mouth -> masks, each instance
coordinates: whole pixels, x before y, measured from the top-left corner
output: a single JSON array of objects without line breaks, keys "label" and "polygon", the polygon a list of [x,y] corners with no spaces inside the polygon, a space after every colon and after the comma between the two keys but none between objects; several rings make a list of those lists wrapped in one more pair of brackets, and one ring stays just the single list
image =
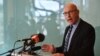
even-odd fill
[{"label": "mouth", "polygon": [[70,19],[67,19],[67,21],[72,21],[71,17]]},{"label": "mouth", "polygon": [[67,22],[69,22],[69,24],[73,24],[73,19],[69,18],[71,19],[67,19]]}]

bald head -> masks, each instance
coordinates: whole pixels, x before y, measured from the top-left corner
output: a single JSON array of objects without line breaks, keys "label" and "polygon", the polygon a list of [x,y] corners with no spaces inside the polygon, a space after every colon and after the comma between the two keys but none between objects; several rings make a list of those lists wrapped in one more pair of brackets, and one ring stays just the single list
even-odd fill
[{"label": "bald head", "polygon": [[64,9],[65,10],[69,9],[72,10],[78,10],[77,6],[73,3],[67,3],[69,4],[65,4]]},{"label": "bald head", "polygon": [[79,11],[77,7],[74,3],[67,3],[69,4],[65,4],[64,9],[64,13],[65,19],[70,23],[68,24],[73,24],[77,23],[77,22],[79,18]]}]

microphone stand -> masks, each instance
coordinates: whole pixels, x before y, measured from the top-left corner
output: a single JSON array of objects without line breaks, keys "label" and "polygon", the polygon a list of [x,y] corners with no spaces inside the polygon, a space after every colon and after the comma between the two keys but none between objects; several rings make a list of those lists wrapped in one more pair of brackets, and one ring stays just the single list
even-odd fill
[{"label": "microphone stand", "polygon": [[37,55],[33,50],[33,49],[35,45],[36,44],[31,44],[29,49],[28,52],[29,54],[33,55]]},{"label": "microphone stand", "polygon": [[14,49],[8,50],[8,51],[1,54],[0,55],[0,56],[6,54],[7,53],[11,53],[6,56],[11,56],[11,55],[13,51],[18,49],[24,46],[20,46],[20,47]]},{"label": "microphone stand", "polygon": [[[24,40],[23,48],[22,49],[19,53],[20,54],[24,53],[25,52],[26,52],[30,55],[38,55],[33,51],[35,50],[31,50],[34,48],[35,44],[35,42],[31,40],[29,43],[27,41],[29,40]],[[28,50],[25,48],[30,47]]]},{"label": "microphone stand", "polygon": [[40,56],[35,52],[34,51],[41,49],[41,46],[35,46],[35,42],[33,40],[30,45],[30,48],[28,50],[28,54],[38,56]]},{"label": "microphone stand", "polygon": [[26,47],[28,44],[26,39],[24,42],[24,43],[22,51],[26,52],[24,51],[26,51]]},{"label": "microphone stand", "polygon": [[18,52],[20,54],[24,52],[26,52],[26,48],[28,45],[27,41],[29,40],[24,40],[24,42],[22,50]]}]

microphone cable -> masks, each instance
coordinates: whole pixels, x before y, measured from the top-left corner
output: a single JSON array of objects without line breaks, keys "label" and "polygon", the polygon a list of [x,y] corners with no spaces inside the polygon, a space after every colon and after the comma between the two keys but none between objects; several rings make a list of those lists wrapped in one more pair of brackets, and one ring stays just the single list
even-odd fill
[{"label": "microphone cable", "polygon": [[[13,49],[15,49],[16,44],[19,40],[18,40],[14,42]],[[15,56],[15,50],[13,52],[14,56]]]}]

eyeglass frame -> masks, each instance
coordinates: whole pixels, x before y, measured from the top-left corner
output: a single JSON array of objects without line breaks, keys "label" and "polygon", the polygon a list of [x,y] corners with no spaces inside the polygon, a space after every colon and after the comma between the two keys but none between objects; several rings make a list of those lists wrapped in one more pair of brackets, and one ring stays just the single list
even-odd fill
[{"label": "eyeglass frame", "polygon": [[62,14],[66,15],[76,11],[79,11],[77,10],[70,10],[72,11],[65,12]]}]

